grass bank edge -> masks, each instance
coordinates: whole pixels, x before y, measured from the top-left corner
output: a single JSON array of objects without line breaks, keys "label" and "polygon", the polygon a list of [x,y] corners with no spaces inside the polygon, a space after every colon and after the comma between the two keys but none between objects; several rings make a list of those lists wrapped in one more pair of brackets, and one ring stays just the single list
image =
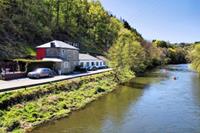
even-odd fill
[{"label": "grass bank edge", "polygon": [[[47,93],[36,98],[32,100],[28,100],[24,102],[22,101],[9,107],[9,108],[5,110],[0,112],[0,119],[2,119],[0,122],[0,132],[12,132],[17,133],[28,132],[44,123],[57,119],[59,119],[68,116],[72,111],[79,110],[85,107],[86,105],[112,91],[115,90],[117,84],[113,78],[113,72],[106,72],[88,77],[84,77],[76,79],[75,85],[70,89],[66,89],[57,91],[52,91],[52,93]],[[62,85],[66,83],[66,81],[62,81]],[[20,90],[22,94],[26,90],[21,90]],[[31,89],[26,89],[31,92]],[[79,83],[77,87],[77,82]],[[35,90],[35,88],[32,89]]]}]

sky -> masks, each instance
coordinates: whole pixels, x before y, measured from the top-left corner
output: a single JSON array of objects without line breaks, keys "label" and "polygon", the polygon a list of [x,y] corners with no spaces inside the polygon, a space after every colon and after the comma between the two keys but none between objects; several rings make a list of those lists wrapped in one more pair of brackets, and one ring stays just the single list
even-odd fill
[{"label": "sky", "polygon": [[138,30],[142,35],[145,39],[149,40],[158,39],[168,41],[175,43],[186,42],[191,42],[200,41],[200,0],[100,0],[105,9],[113,14],[119,18],[122,18],[128,21],[130,25]]}]

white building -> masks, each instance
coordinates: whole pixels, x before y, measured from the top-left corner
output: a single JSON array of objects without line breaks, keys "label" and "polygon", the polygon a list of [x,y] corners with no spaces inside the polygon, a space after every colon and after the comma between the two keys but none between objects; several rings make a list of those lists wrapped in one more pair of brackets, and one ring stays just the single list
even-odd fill
[{"label": "white building", "polygon": [[107,58],[106,58],[103,56],[96,56],[96,58],[102,61],[103,61],[103,66],[107,66],[108,61]]},{"label": "white building", "polygon": [[60,74],[66,74],[74,71],[75,67],[79,64],[79,49],[69,44],[61,41],[55,40],[48,43],[38,46],[37,47],[37,59],[40,60],[52,62],[54,62],[54,66],[53,66],[56,71]]},{"label": "white building", "polygon": [[97,66],[95,67],[105,66],[104,61],[95,57],[92,56],[88,54],[79,54],[79,65],[84,67]]}]

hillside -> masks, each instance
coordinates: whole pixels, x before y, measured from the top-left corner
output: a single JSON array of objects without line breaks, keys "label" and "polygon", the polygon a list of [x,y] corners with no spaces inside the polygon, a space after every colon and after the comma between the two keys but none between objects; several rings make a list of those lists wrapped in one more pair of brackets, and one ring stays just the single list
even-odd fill
[{"label": "hillside", "polygon": [[107,51],[113,43],[117,40],[120,28],[119,23],[123,25],[127,29],[131,31],[135,35],[135,40],[139,41],[143,40],[142,36],[124,20],[120,20],[110,14],[104,9],[99,1],[75,0],[71,1],[67,0],[63,1],[57,0],[28,0],[30,1],[22,0],[0,0],[0,59],[6,59],[24,57],[30,56],[35,54],[35,50],[34,47],[36,46],[55,39],[63,41],[69,41],[79,43],[81,52],[103,53]]}]

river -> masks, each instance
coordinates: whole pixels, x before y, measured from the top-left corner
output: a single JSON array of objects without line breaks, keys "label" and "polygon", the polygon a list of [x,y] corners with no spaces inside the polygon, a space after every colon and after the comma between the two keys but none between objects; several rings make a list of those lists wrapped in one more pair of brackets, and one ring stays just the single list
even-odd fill
[{"label": "river", "polygon": [[[69,118],[65,118],[42,126],[34,130],[33,133],[200,133],[200,80],[199,75],[189,69],[189,65],[169,65],[164,68],[155,70],[135,79],[129,83],[123,86],[118,86],[117,90],[103,97],[87,106],[85,109],[72,113]],[[175,81],[174,77],[178,78]]]}]

